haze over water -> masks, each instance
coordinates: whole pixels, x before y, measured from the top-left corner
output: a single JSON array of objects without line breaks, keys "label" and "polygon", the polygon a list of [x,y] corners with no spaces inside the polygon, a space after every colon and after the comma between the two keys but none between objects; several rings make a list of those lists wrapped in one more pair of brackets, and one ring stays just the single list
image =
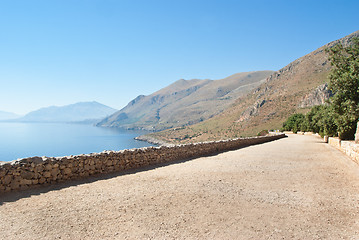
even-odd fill
[{"label": "haze over water", "polygon": [[101,128],[89,125],[54,123],[8,123],[2,122],[0,125],[0,161],[11,161],[20,158],[39,156],[46,156],[50,157],[85,154],[96,152],[100,152],[106,150],[119,150],[152,146],[148,143],[134,140],[134,137],[141,135],[143,132],[119,130],[120,129]]}]

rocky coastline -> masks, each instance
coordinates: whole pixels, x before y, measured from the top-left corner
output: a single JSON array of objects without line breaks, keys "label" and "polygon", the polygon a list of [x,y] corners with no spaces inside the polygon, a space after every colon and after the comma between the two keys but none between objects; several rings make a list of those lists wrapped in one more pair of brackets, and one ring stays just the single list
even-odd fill
[{"label": "rocky coastline", "polygon": [[152,144],[159,146],[165,146],[170,147],[175,146],[175,144],[171,144],[166,142],[150,136],[146,135],[143,135],[136,137],[133,139],[140,141],[144,141],[149,143]]}]

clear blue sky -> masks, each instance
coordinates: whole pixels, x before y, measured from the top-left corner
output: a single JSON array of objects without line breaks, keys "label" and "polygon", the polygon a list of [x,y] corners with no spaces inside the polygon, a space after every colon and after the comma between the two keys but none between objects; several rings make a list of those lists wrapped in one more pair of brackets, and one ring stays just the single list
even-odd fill
[{"label": "clear blue sky", "polygon": [[242,1],[220,0],[216,1],[204,0],[168,0],[164,1],[148,0],[139,1],[135,0],[0,0],[0,110],[23,114],[41,107],[53,105],[64,105],[82,101],[96,101],[120,109],[139,94],[149,94],[182,78],[187,79],[199,78],[220,79],[238,72],[258,70],[278,70],[297,58],[302,56],[329,42],[345,36],[359,29],[359,0],[323,1],[282,1],[254,0]]}]

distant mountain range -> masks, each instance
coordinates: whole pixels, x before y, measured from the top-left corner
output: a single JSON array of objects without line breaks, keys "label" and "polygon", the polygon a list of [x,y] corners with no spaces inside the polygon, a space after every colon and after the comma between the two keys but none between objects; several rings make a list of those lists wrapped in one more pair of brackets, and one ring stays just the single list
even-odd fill
[{"label": "distant mountain range", "polygon": [[15,119],[20,117],[21,116],[14,113],[4,111],[0,111],[0,120],[10,120]]},{"label": "distant mountain range", "polygon": [[52,106],[39,109],[40,110],[33,111],[20,118],[16,119],[16,121],[25,122],[74,122],[93,123],[97,122],[106,117],[112,114],[118,110],[112,108],[94,101],[92,102],[81,102],[69,105],[63,106]]},{"label": "distant mountain range", "polygon": [[273,71],[255,71],[235,74],[224,79],[218,80],[201,80],[197,79],[189,80],[179,80],[172,84],[148,96],[141,95],[134,99],[125,107],[119,111],[101,121],[96,125],[107,127],[117,127],[129,129],[162,130],[175,127],[181,127],[194,124],[208,119],[218,114],[235,102],[238,97],[244,96],[264,82],[267,77],[273,73]]},{"label": "distant mountain range", "polygon": [[306,113],[311,106],[321,104],[331,95],[327,85],[328,77],[331,67],[326,50],[341,42],[344,46],[348,45],[353,37],[359,37],[359,30],[345,37],[327,44],[312,52],[294,61],[280,70],[273,73],[258,87],[257,87],[248,94],[237,99],[234,104],[218,115],[206,121],[191,126],[187,126],[183,128],[171,129],[161,132],[150,134],[150,137],[164,141],[177,143],[192,142],[232,138],[251,135],[255,135],[260,131],[264,129],[279,129],[286,118],[290,115],[296,112]]}]

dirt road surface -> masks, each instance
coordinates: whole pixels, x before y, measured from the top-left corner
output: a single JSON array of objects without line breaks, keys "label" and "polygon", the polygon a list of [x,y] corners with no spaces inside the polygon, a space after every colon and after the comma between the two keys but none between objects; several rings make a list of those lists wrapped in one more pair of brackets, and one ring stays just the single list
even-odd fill
[{"label": "dirt road surface", "polygon": [[359,239],[359,167],[342,153],[313,136],[303,136],[291,135],[287,138],[216,155],[149,169],[145,169],[119,174],[34,189],[28,191],[8,194],[0,197],[0,239]]}]

